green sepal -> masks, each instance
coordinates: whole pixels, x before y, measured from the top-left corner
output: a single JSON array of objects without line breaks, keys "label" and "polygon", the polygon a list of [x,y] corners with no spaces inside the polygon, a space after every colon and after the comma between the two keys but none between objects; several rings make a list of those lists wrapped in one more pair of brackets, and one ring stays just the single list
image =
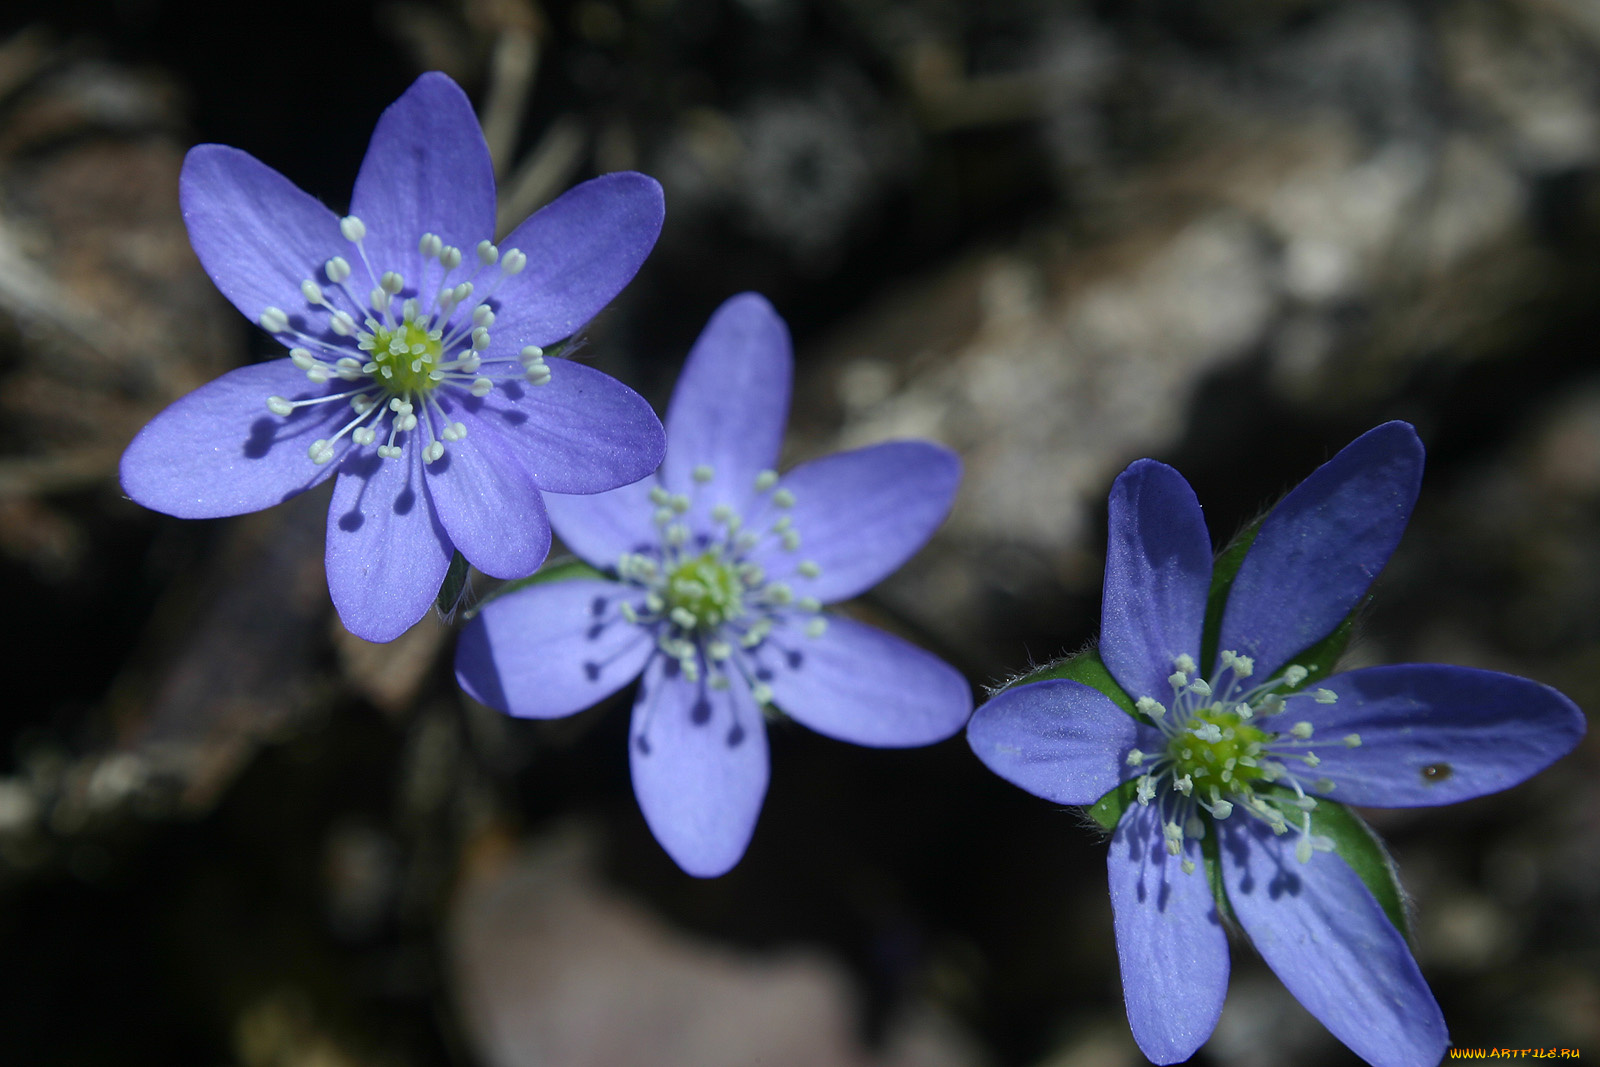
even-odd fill
[{"label": "green sepal", "polygon": [[1107,832],[1112,832],[1129,806],[1136,802],[1137,779],[1131,779],[1123,782],[1104,795],[1087,809],[1087,814]]},{"label": "green sepal", "polygon": [[1336,853],[1354,870],[1373,895],[1391,922],[1409,942],[1411,935],[1402,890],[1395,865],[1381,839],[1364,821],[1345,805],[1320,797],[1312,818],[1313,833],[1322,834],[1332,839]]},{"label": "green sepal", "polygon": [[456,608],[466,587],[470,565],[458,549],[453,554],[436,599],[436,610],[448,620]]},{"label": "green sepal", "polygon": [[[1265,515],[1242,530],[1216,558],[1207,598],[1200,665],[1202,676],[1207,676],[1218,655],[1222,617],[1233,582],[1264,521]],[[1353,635],[1357,617],[1370,599],[1364,596],[1331,633],[1286,661],[1306,668],[1307,676],[1298,687],[1281,687],[1283,693],[1304,689],[1328,676],[1347,649]]]},{"label": "green sepal", "polygon": [[496,599],[532,586],[550,582],[586,578],[590,579],[609,580],[608,576],[586,563],[574,557],[567,557],[547,564],[532,575],[507,582],[483,597],[477,604],[463,613],[465,619],[470,619],[476,615],[489,603]]},{"label": "green sepal", "polygon": [[994,692],[992,696],[1021,685],[1050,680],[1071,680],[1094,688],[1108,697],[1120,708],[1140,721],[1146,721],[1136,710],[1133,702],[1110,673],[1094,648],[1088,648],[1078,653],[1064,657],[1030,671],[1010,681]]},{"label": "green sepal", "polygon": [[1224,920],[1236,928],[1240,925],[1228,899],[1221,871],[1219,835],[1216,831],[1215,823],[1208,814],[1205,818],[1208,831],[1200,843],[1208,885],[1220,913]]}]

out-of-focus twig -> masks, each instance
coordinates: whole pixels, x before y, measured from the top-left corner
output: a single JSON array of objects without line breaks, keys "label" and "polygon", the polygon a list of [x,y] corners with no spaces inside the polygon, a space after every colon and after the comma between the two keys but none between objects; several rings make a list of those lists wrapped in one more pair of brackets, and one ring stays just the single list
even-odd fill
[{"label": "out-of-focus twig", "polygon": [[579,166],[588,137],[586,125],[574,115],[562,115],[547,128],[537,144],[517,170],[501,196],[497,222],[497,234],[502,236],[523,219],[552,198],[571,181]]},{"label": "out-of-focus twig", "polygon": [[482,123],[497,179],[502,178],[510,167],[517,137],[522,125],[526,102],[538,70],[539,53],[538,42],[534,34],[520,29],[503,31],[497,38],[493,49]]}]

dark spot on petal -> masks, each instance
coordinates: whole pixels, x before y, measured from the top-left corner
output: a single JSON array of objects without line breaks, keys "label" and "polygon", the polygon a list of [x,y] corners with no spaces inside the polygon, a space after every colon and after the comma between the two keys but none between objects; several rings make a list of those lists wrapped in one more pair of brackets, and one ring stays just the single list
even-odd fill
[{"label": "dark spot on petal", "polygon": [[709,701],[702,697],[693,704],[690,716],[691,722],[697,725],[704,725],[711,719],[712,709]]},{"label": "dark spot on petal", "polygon": [[[520,400],[526,395],[521,382],[514,380],[503,382],[501,389],[509,399],[516,400]],[[525,414],[519,421],[526,420]]]},{"label": "dark spot on petal", "polygon": [[1268,897],[1273,900],[1277,900],[1284,896],[1299,896],[1301,889],[1301,880],[1299,875],[1291,869],[1280,868],[1267,887]]},{"label": "dark spot on petal", "polygon": [[634,742],[637,749],[642,755],[649,755],[651,752],[651,747],[646,737],[642,734],[636,737]]},{"label": "dark spot on petal", "polygon": [[745,732],[741,724],[735,723],[729,731],[726,737],[726,743],[728,748],[735,748],[742,744],[745,738]]},{"label": "dark spot on petal", "polygon": [[1428,765],[1421,769],[1421,776],[1426,784],[1435,784],[1447,780],[1453,776],[1453,769],[1450,764],[1441,762]]},{"label": "dark spot on petal", "polygon": [[357,510],[352,510],[340,517],[338,524],[342,531],[353,533],[360,529],[364,524],[364,516]]},{"label": "dark spot on petal", "polygon": [[248,459],[259,459],[265,457],[274,442],[278,423],[274,419],[263,417],[252,423],[249,437],[244,444],[243,453]]},{"label": "dark spot on petal", "polygon": [[606,623],[595,623],[586,630],[586,639],[590,641],[596,640],[602,635],[606,628]]},{"label": "dark spot on petal", "polygon": [[802,652],[798,650],[788,650],[785,655],[786,660],[790,669],[797,670],[802,667],[804,660],[804,656]]},{"label": "dark spot on petal", "polygon": [[415,506],[417,497],[414,490],[408,486],[395,498],[393,510],[396,515],[404,516],[409,514]]},{"label": "dark spot on petal", "polygon": [[602,596],[597,596],[592,601],[590,610],[592,615],[597,617],[603,615],[608,603],[608,599]]},{"label": "dark spot on petal", "polygon": [[679,661],[672,658],[667,658],[663,663],[662,673],[665,678],[676,678],[679,674],[681,669]]},{"label": "dark spot on petal", "polygon": [[774,677],[773,673],[770,669],[763,666],[758,668],[753,672],[756,679],[762,682],[770,682]]},{"label": "dark spot on petal", "polygon": [[593,661],[585,661],[582,666],[586,677],[590,682],[594,682],[598,681],[601,673],[601,665]]}]

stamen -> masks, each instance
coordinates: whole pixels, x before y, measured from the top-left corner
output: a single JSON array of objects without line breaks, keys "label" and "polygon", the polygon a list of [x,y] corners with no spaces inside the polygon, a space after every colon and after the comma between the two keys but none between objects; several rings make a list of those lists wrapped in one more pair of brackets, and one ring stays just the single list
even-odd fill
[{"label": "stamen", "polygon": [[757,492],[765,492],[778,482],[778,475],[776,471],[770,469],[761,471],[757,476],[754,485]]},{"label": "stamen", "polygon": [[259,325],[269,333],[275,334],[285,332],[289,326],[287,314],[283,310],[273,306],[269,306],[262,311],[258,319]]},{"label": "stamen", "polygon": [[353,243],[358,243],[362,241],[367,233],[366,228],[362,220],[353,215],[342,217],[339,223],[340,232],[345,238]]}]

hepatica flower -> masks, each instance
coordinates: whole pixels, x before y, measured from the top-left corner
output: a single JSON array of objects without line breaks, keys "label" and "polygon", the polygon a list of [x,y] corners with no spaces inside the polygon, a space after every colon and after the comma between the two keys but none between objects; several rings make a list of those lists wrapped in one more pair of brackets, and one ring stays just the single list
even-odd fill
[{"label": "hepatica flower", "polygon": [[629,732],[634,789],[649,827],[675,861],[693,876],[716,876],[730,869],[745,851],[766,791],[770,771],[763,708],[773,706],[820,733],[857,744],[886,747],[924,745],[955,734],[971,713],[971,693],[960,673],[929,653],[867,625],[826,612],[823,605],[859,594],[896,569],[928,539],[950,509],[959,479],[959,461],[949,450],[924,442],[892,442],[807,462],[781,477],[774,471],[785,427],[792,371],[788,330],[763,297],[745,293],[717,310],[689,356],[668,410],[666,457],[653,478],[608,493],[548,499],[554,528],[575,553],[611,575],[545,582],[490,601],[462,633],[456,664],[458,680],[472,697],[518,716],[553,719],[588,707],[641,675]]},{"label": "hepatica flower", "polygon": [[540,492],[592,493],[640,479],[660,463],[663,444],[660,422],[637,394],[596,370],[543,353],[587,323],[632,278],[657,238],[664,214],[660,187],[642,174],[614,173],[580,185],[529,218],[498,246],[493,243],[496,201],[489,153],[467,97],[447,76],[421,76],[379,119],[354,187],[350,214],[342,218],[243,151],[203,144],[187,154],[179,195],[192,244],[206,272],[234,305],[289,349],[288,357],[236,370],[172,404],[140,432],[123,455],[120,479],[129,496],[148,507],[187,519],[233,515],[268,507],[336,475],[327,528],[326,567],[332,598],[346,626],[359,636],[383,642],[399,635],[426,612],[456,551],[489,575],[517,578],[532,573],[546,557],[551,533]]},{"label": "hepatica flower", "polygon": [[1535,682],[1489,671],[1434,665],[1375,667],[1326,676],[1348,637],[1351,618],[1400,538],[1420,486],[1424,450],[1410,425],[1392,421],[1365,434],[1312,474],[1215,563],[1197,498],[1177,471],[1149,459],[1131,464],[1112,487],[1100,648],[1007,688],[975,712],[967,734],[974,751],[995,772],[1042,798],[1084,805],[1113,833],[1108,863],[1113,915],[1128,1016],[1139,1047],[1157,1064],[1182,1062],[1210,1036],[1222,1008],[1230,965],[1221,915],[1230,915],[1295,997],[1356,1054],[1378,1067],[1432,1067],[1448,1044],[1444,1020],[1407,946],[1401,898],[1392,867],[1370,831],[1343,804],[1402,808],[1449,803],[1512,787],[1571,750],[1585,731],[1582,713],[1561,694]]}]

